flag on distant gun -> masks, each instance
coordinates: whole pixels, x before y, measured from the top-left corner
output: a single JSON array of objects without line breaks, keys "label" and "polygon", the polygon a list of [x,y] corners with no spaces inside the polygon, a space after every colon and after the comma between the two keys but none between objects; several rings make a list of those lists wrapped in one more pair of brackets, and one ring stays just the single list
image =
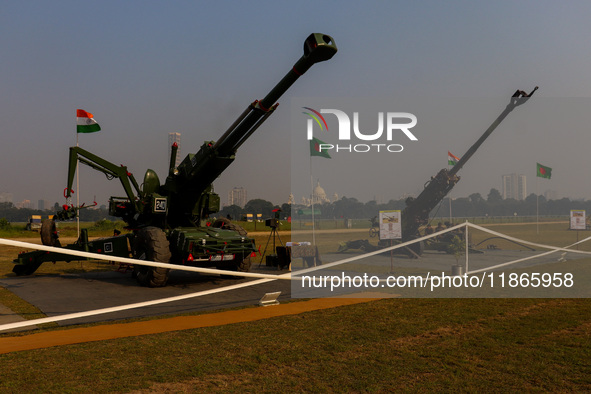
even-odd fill
[{"label": "flag on distant gun", "polygon": [[549,179],[551,178],[551,174],[552,168],[545,166],[541,165],[540,163],[536,163],[537,165],[537,177],[539,177]]},{"label": "flag on distant gun", "polygon": [[457,164],[457,163],[460,159],[454,155],[450,152],[448,150],[448,165],[453,166]]},{"label": "flag on distant gun", "polygon": [[91,133],[96,132],[101,130],[99,125],[93,117],[93,114],[88,112],[81,109],[77,109],[77,133]]},{"label": "flag on distant gun", "polygon": [[330,159],[332,157],[327,153],[329,152],[324,151],[321,149],[321,145],[327,145],[326,143],[314,137],[310,142],[310,155],[313,156],[318,156]]}]

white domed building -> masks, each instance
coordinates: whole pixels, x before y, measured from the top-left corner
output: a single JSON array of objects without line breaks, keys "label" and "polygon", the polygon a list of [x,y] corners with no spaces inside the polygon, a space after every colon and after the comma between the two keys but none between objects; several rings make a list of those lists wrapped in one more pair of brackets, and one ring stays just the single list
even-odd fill
[{"label": "white domed building", "polygon": [[320,185],[319,181],[318,179],[316,186],[313,191],[313,203],[316,204],[330,203],[330,199],[327,196],[325,191]]}]

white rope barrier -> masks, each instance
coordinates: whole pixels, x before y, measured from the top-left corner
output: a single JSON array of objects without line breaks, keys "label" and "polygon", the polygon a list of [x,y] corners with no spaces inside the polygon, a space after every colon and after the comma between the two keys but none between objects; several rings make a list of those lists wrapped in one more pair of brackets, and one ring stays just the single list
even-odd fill
[{"label": "white rope barrier", "polygon": [[[287,280],[298,280],[289,273],[278,275],[259,274],[243,272],[232,272],[232,275],[259,278],[258,280],[195,293],[138,303],[89,311],[11,323],[0,326],[0,332],[8,330],[61,321],[121,311],[183,300],[257,285],[280,279]],[[11,246],[36,249],[51,252],[55,252],[99,260],[113,261],[130,264],[135,264],[139,262],[143,265],[176,269],[194,272],[220,274],[228,274],[228,271],[194,267],[184,266],[140,260],[73,250],[4,239],[0,239],[0,244]],[[300,275],[339,265],[409,245],[418,241],[416,240],[380,250],[327,264],[298,271],[294,276]],[[440,233],[454,230],[463,226],[463,224],[448,229]],[[423,236],[419,241],[429,238]]]},{"label": "white rope barrier", "polygon": [[103,314],[156,305],[164,303],[179,301],[232,290],[257,285],[273,281],[276,279],[260,279],[253,281],[234,285],[178,296],[143,302],[114,307],[106,308],[83,312],[74,313],[50,317],[5,324],[0,326],[0,331],[26,327],[35,325],[93,316]]},{"label": "white rope barrier", "polygon": [[591,255],[591,252],[568,249],[569,248],[585,241],[591,239],[591,237],[586,238],[571,245],[562,248],[553,246],[540,244],[527,241],[506,235],[468,222],[464,223],[469,227],[471,227],[488,233],[494,235],[504,238],[508,240],[514,241],[528,245],[534,246],[539,248],[550,249],[556,252],[559,251],[563,251]]},{"label": "white rope barrier", "polygon": [[591,254],[590,252],[568,249],[587,241],[591,240],[591,236],[583,239],[565,247],[564,248],[554,247],[547,245],[538,244],[505,235],[471,223],[467,223],[468,227],[472,227],[488,233],[494,235],[500,236],[506,239],[521,243],[548,249],[552,249],[550,251],[535,255],[507,262],[481,269],[466,272],[466,275],[470,274],[474,274],[499,268],[519,263],[525,261],[545,256],[561,251],[583,254]]},{"label": "white rope barrier", "polygon": [[[137,303],[89,311],[56,316],[0,325],[0,332],[17,328],[21,328],[36,325],[67,320],[115,312],[178,301],[257,285],[281,279],[284,280],[291,280],[291,273],[278,275],[260,274],[245,272],[236,272],[232,271],[231,274],[235,276],[258,278],[258,280],[251,281],[239,284],[227,286],[220,288],[197,292],[184,295]],[[54,252],[98,260],[114,261],[129,264],[139,264],[148,266],[168,268],[203,273],[229,275],[228,271],[222,270],[176,265],[107,255],[73,250],[4,239],[0,239],[0,244],[11,246],[36,249],[50,252]]]},{"label": "white rope barrier", "polygon": [[[0,244],[17,247],[41,250],[46,251],[93,259],[94,260],[113,261],[126,264],[139,264],[147,266],[167,268],[171,269],[202,273],[228,275],[228,271],[208,268],[204,268],[135,259],[81,251],[63,248],[48,246],[5,239],[0,238]],[[433,235],[418,238],[414,240],[395,245],[371,252],[330,263],[324,264],[321,266],[312,267],[294,272],[293,276],[298,276],[319,270],[329,268],[376,255],[393,250],[405,247],[414,243],[426,240],[433,237]],[[231,271],[231,276],[240,276],[253,278],[268,279],[297,280],[297,278],[293,278],[291,273],[280,275],[265,274],[246,272]],[[462,228],[466,225],[462,223],[444,230],[437,233],[439,235]]]},{"label": "white rope barrier", "polygon": [[[184,295],[108,308],[25,321],[1,325],[0,332],[2,331],[42,324],[92,316],[178,301],[253,286],[278,280],[297,280],[299,276],[322,269],[330,268],[405,247],[417,242],[421,242],[436,236],[465,227],[472,227],[479,230],[514,241],[541,248],[551,249],[550,251],[540,254],[473,271],[467,272],[466,274],[473,274],[514,264],[531,259],[562,251],[590,255],[591,252],[568,249],[591,239],[588,237],[571,245],[562,248],[539,244],[508,236],[468,222],[465,222],[433,234],[371,252],[291,273],[276,275],[232,271],[230,275],[257,278],[257,280]],[[0,238],[0,244],[17,247],[34,249],[65,254],[97,260],[114,261],[127,264],[136,264],[202,273],[227,275],[229,271],[171,264],[120,257],[53,247]]]},{"label": "white rope barrier", "polygon": [[[393,250],[405,247],[412,244],[426,240],[430,238],[434,237],[434,235],[427,235],[416,239],[381,249],[371,252],[330,263],[324,264],[318,267],[314,267],[298,271],[293,273],[293,275],[301,275],[321,269],[329,268],[358,260],[387,252]],[[466,225],[463,223],[438,232],[437,236],[445,233],[459,229]]]},{"label": "white rope barrier", "polygon": [[[217,274],[228,275],[230,271],[208,268],[204,268],[158,262],[128,258],[74,250],[70,249],[55,247],[4,239],[0,239],[0,243],[5,245],[39,250],[93,259],[94,260],[113,261],[126,264],[131,264],[165,268],[211,274]],[[253,278],[270,279],[291,279],[282,275],[262,274],[256,273],[231,271],[231,276],[240,276]]]},{"label": "white rope barrier", "polygon": [[[197,292],[184,295],[137,303],[114,307],[50,317],[5,324],[0,326],[0,332],[17,328],[21,328],[36,325],[67,320],[121,311],[172,302],[218,293],[229,291],[241,288],[253,286],[278,280],[292,280],[291,273],[287,273],[279,275],[260,274],[245,272],[237,272],[231,271],[232,276],[240,276],[258,278],[258,280],[251,281],[244,283],[227,286],[220,288]],[[36,249],[50,252],[54,252],[98,260],[115,261],[130,264],[139,264],[150,266],[168,268],[202,273],[221,274],[228,275],[228,271],[222,270],[203,268],[176,265],[107,255],[73,250],[4,239],[0,239],[0,244],[11,246]],[[314,267],[319,270],[322,267]]]}]

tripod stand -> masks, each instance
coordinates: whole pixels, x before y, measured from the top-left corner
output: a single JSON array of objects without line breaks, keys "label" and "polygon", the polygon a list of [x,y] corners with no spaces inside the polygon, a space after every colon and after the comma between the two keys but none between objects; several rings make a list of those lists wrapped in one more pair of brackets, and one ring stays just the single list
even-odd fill
[{"label": "tripod stand", "polygon": [[266,254],[271,238],[273,241],[273,253],[270,255],[275,255],[276,258],[276,243],[275,238],[277,237],[281,246],[285,246],[284,245],[281,239],[277,230],[277,228],[279,224],[279,222],[271,218],[271,222],[269,226],[271,227],[271,233],[270,233],[265,247],[259,263],[259,268],[262,263]]}]

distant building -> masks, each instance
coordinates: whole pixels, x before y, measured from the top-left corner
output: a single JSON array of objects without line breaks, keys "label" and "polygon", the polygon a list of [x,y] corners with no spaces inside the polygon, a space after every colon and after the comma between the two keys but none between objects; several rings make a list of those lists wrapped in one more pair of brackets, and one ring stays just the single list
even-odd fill
[{"label": "distant building", "polygon": [[502,175],[502,195],[503,199],[511,198],[517,200],[523,200],[527,197],[526,180],[526,176],[521,174],[512,174],[508,175]]},{"label": "distant building", "polygon": [[319,180],[318,180],[313,192],[313,203],[316,204],[330,203],[330,199],[327,196],[325,191],[320,185]]},{"label": "distant building", "polygon": [[16,203],[15,206],[16,207],[20,209],[24,208],[29,209],[34,209],[30,200],[23,200],[23,201]]},{"label": "distant building", "polygon": [[38,209],[41,210],[48,210],[53,208],[53,204],[46,200],[38,200]]},{"label": "distant building", "polygon": [[244,208],[247,202],[247,191],[245,188],[241,187],[234,187],[233,189],[229,191],[228,196],[228,205],[236,205],[242,208]]},{"label": "distant building", "polygon": [[[302,196],[300,204],[302,205],[309,206],[313,204],[321,204],[335,202],[339,200],[339,196],[336,192],[332,196],[332,201],[331,201],[323,187],[319,186],[321,185],[318,179],[316,185],[312,191],[312,195],[313,201],[311,198],[303,197]],[[292,200],[293,196],[289,199]]]},{"label": "distant building", "polygon": [[181,154],[181,134],[179,133],[169,133],[168,136],[168,154],[166,164],[167,162],[167,167],[169,166],[172,149],[172,146],[175,142],[178,146],[178,149],[175,164],[175,168],[179,166],[181,162],[182,157]]}]

